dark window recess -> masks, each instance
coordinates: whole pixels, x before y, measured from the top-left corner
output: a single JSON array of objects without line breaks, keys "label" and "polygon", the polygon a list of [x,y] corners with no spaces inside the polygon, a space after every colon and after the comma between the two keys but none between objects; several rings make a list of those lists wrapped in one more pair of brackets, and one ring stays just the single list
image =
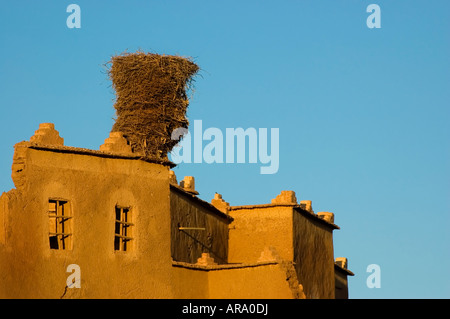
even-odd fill
[{"label": "dark window recess", "polygon": [[49,245],[50,249],[63,250],[68,250],[72,249],[72,234],[71,230],[72,226],[71,224],[72,218],[71,214],[70,205],[68,201],[64,200],[56,200],[50,199],[48,203],[49,236]]},{"label": "dark window recess", "polygon": [[131,211],[130,207],[126,207],[116,206],[115,209],[115,232],[114,245],[114,249],[118,251],[127,251],[131,250],[133,237],[132,236],[132,229],[134,225],[131,221],[132,221],[131,217]]}]

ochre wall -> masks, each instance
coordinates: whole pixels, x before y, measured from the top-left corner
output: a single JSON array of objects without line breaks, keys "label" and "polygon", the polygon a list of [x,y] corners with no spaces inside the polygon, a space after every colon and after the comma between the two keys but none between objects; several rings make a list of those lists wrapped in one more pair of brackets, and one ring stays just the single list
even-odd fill
[{"label": "ochre wall", "polygon": [[250,207],[231,208],[230,213],[234,220],[230,227],[229,262],[253,262],[257,261],[265,247],[274,247],[279,255],[284,260],[294,262],[299,283],[302,284],[307,298],[334,298],[335,285],[334,268],[334,259],[332,229],[323,221],[319,221],[317,217],[307,215],[308,211],[300,214],[299,209],[292,206],[272,205],[257,205]]},{"label": "ochre wall", "polygon": [[[140,297],[169,298],[173,296],[170,248],[170,211],[168,167],[143,161],[101,157],[31,149],[23,145],[17,145],[22,159],[21,170],[14,172],[14,181],[19,189],[8,192],[7,212],[2,216],[6,223],[5,240],[0,242],[0,298],[58,298],[63,297],[108,298],[127,298]],[[73,250],[54,250],[49,248],[48,227],[48,200],[55,197],[69,200],[72,210]],[[124,252],[114,251],[115,205],[131,206],[133,227],[133,251]],[[69,264],[79,264],[81,272],[81,288],[65,289],[68,273],[66,269]]]},{"label": "ochre wall", "polygon": [[9,200],[7,193],[2,193],[0,196],[0,247],[5,244],[6,224],[7,216],[8,198]]},{"label": "ochre wall", "polygon": [[206,298],[219,299],[282,299],[305,298],[294,275],[292,277],[293,268],[291,264],[287,265],[285,263],[267,262],[269,263],[259,263],[235,265],[200,266],[191,264],[187,264],[183,266],[178,265],[173,267],[175,297],[182,299],[202,299]]},{"label": "ochre wall", "polygon": [[344,271],[340,270],[335,267],[335,298],[338,299],[348,299],[349,294],[348,293],[348,275]]},{"label": "ochre wall", "polygon": [[[229,220],[212,212],[213,208],[209,209],[200,204],[189,195],[182,194],[183,192],[172,187],[171,194],[171,248],[172,256],[175,261],[180,261],[192,263],[196,263],[203,253],[208,253],[214,258],[216,263],[227,263],[228,259],[228,228]],[[179,230],[179,226],[188,227],[196,227],[205,228],[205,230]]]},{"label": "ochre wall", "polygon": [[223,299],[293,299],[293,294],[286,277],[286,273],[281,266],[277,264],[254,267],[234,268],[217,271],[209,271],[209,294],[210,298]]},{"label": "ochre wall", "polygon": [[294,210],[293,218],[294,232],[294,261],[299,281],[303,286],[307,298],[317,299],[334,298],[335,286],[333,241],[331,229],[322,223],[311,218],[306,217],[296,210]]},{"label": "ochre wall", "polygon": [[233,209],[230,210],[230,215],[235,219],[230,226],[229,235],[229,262],[253,262],[257,261],[265,247],[273,246],[283,260],[293,260],[293,244],[292,207],[286,206],[269,206],[264,207]]},{"label": "ochre wall", "polygon": [[181,299],[209,299],[208,271],[202,270],[195,270],[182,267],[173,267],[172,270],[173,278],[173,282],[174,298]]},{"label": "ochre wall", "polygon": [[[29,148],[27,143],[18,143],[16,147],[12,176],[17,188],[0,196],[0,298],[181,298],[192,299],[217,298],[302,298],[304,289],[307,298],[334,298],[335,283],[332,230],[321,221],[305,215],[290,205],[257,205],[250,207],[232,208],[229,212],[234,221],[228,226],[229,220],[213,214],[206,208],[181,194],[171,194],[169,183],[169,167],[159,164],[154,164],[134,159],[114,158]],[[53,198],[61,198],[71,202],[73,245],[72,250],[54,250],[49,247],[48,201]],[[115,205],[131,206],[133,227],[133,249],[127,252],[114,251]],[[244,263],[253,265],[216,265],[199,271],[198,266],[174,267],[170,255],[174,253],[182,261],[194,263],[202,252],[208,252],[217,262]],[[69,264],[78,264],[81,270],[81,288],[66,289],[66,279],[71,274],[65,271]],[[255,265],[266,247],[275,247],[277,262]],[[187,236],[177,230],[178,225],[206,227],[206,231]],[[170,245],[172,235],[175,245]],[[171,204],[173,216],[171,221]]]}]

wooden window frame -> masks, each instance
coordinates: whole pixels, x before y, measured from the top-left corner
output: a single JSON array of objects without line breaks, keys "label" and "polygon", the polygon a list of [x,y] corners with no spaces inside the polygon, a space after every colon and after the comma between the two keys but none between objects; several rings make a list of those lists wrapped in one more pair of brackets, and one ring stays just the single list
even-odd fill
[{"label": "wooden window frame", "polygon": [[50,198],[48,201],[48,205],[49,233],[49,248],[53,250],[71,250],[72,248],[73,237],[72,230],[72,218],[70,202],[66,199],[54,198]]},{"label": "wooden window frame", "polygon": [[115,251],[122,251],[124,252],[132,250],[133,242],[133,229],[134,223],[132,223],[132,211],[131,207],[127,206],[123,206],[115,205],[115,225],[114,248]]}]

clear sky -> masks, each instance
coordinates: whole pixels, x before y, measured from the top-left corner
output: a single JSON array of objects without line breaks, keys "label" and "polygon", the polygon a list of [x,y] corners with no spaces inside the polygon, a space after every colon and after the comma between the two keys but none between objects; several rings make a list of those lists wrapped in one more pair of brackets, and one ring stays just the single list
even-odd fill
[{"label": "clear sky", "polygon": [[[26,1],[3,1],[0,12],[0,191],[7,191],[14,187],[10,176],[14,143],[29,139],[41,122],[53,122],[68,146],[98,149],[108,135],[114,121],[114,93],[104,67],[112,55],[139,50],[192,57],[201,68],[188,111],[189,121],[202,120],[203,128],[279,128],[279,171],[274,175],[260,175],[260,164],[181,164],[174,169],[179,180],[186,175],[194,175],[199,196],[209,202],[217,191],[232,205],[268,203],[283,190],[295,190],[298,200],[311,200],[315,211],[332,211],[341,229],[334,232],[334,255],[348,257],[349,267],[356,275],[349,280],[351,298],[450,298],[450,154],[449,141],[450,1],[401,0],[255,1]],[[81,7],[81,28],[68,28],[66,7],[73,2]],[[368,28],[366,7],[372,3],[378,4],[381,10],[381,28]],[[366,270],[370,264],[379,264],[381,271],[381,288],[368,288],[366,281],[370,274]]]}]

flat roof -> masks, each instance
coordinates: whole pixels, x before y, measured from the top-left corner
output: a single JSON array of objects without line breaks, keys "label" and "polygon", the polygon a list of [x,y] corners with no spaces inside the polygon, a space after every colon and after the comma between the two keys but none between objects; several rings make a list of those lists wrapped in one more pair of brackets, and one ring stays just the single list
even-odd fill
[{"label": "flat roof", "polygon": [[230,211],[237,210],[256,209],[260,209],[276,207],[291,207],[296,211],[306,217],[319,222],[328,227],[332,229],[339,229],[341,228],[337,225],[319,217],[318,215],[310,212],[302,208],[301,205],[297,204],[291,204],[275,203],[272,203],[268,204],[247,205],[235,206],[230,206]]},{"label": "flat roof", "polygon": [[67,153],[93,156],[109,158],[127,159],[136,160],[140,160],[151,163],[160,164],[172,168],[177,165],[168,160],[153,158],[144,156],[137,154],[123,154],[110,152],[76,147],[57,145],[46,145],[25,141],[17,144],[16,145],[20,144],[21,146],[25,146],[32,149],[48,151],[62,153]]}]

